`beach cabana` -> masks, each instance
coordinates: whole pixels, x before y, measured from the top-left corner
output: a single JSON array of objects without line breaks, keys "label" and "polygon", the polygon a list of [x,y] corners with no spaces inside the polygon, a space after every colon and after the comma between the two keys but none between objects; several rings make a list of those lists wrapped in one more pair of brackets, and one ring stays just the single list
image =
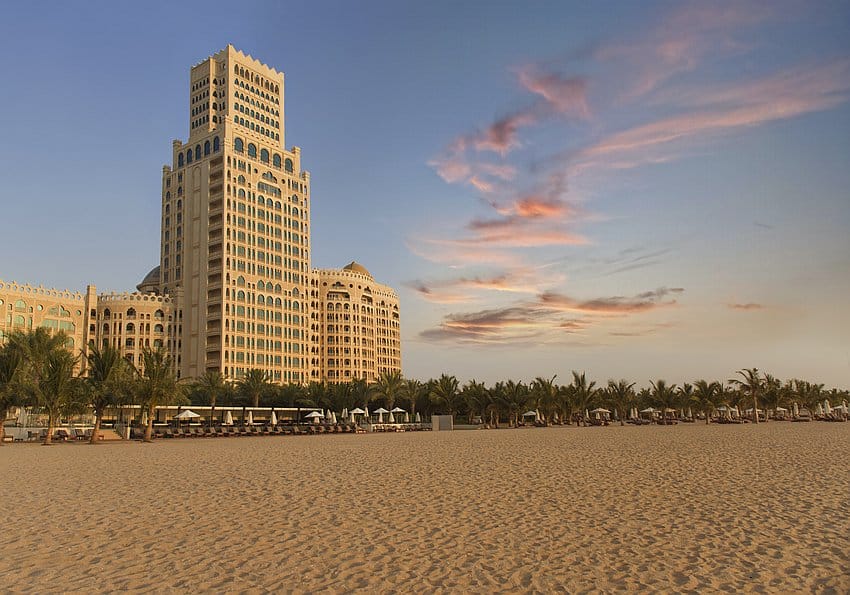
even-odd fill
[{"label": "beach cabana", "polygon": [[312,423],[319,423],[319,419],[324,417],[324,414],[318,411],[312,411],[304,417],[307,419],[311,419]]},{"label": "beach cabana", "polygon": [[378,423],[383,423],[383,416],[385,413],[389,413],[390,412],[382,407],[374,411],[374,413],[378,414]]}]

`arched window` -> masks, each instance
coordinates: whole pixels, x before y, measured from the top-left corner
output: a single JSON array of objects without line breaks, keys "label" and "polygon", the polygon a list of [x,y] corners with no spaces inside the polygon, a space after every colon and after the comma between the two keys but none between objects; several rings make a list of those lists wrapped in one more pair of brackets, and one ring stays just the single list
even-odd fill
[{"label": "arched window", "polygon": [[192,163],[193,159],[193,154],[191,149],[186,152],[186,162],[187,164]]},{"label": "arched window", "polygon": [[195,148],[195,158],[196,160],[200,160],[201,158],[201,147],[199,143]]},{"label": "arched window", "polygon": [[257,284],[257,288],[260,290],[265,290],[265,283],[261,280],[259,280]]},{"label": "arched window", "polygon": [[241,290],[237,292],[236,296],[236,300],[239,301],[245,301],[245,292]]},{"label": "arched window", "polygon": [[211,150],[211,145],[209,141],[204,142],[204,155],[207,156],[210,154]]},{"label": "arched window", "polygon": [[244,151],[244,143],[242,139],[238,137],[234,139],[234,150],[240,153]]},{"label": "arched window", "polygon": [[287,158],[284,163],[285,163],[285,171],[289,172],[293,172],[293,163],[291,159]]},{"label": "arched window", "polygon": [[126,313],[127,318],[130,319],[135,319],[136,315],[136,312],[134,308],[129,308]]},{"label": "arched window", "polygon": [[219,151],[220,149],[220,142],[219,137],[215,136],[213,140],[213,151],[214,153]]},{"label": "arched window", "polygon": [[266,163],[270,162],[269,161],[269,153],[266,149],[262,149],[260,152],[260,158],[261,162]]},{"label": "arched window", "polygon": [[242,287],[244,287],[246,284],[245,277],[240,275],[237,279],[237,286]]},{"label": "arched window", "polygon": [[178,156],[178,167],[183,167],[184,165],[184,157],[182,153],[182,151]]},{"label": "arched window", "polygon": [[125,327],[125,331],[128,333],[134,333],[135,331],[135,327],[133,323],[127,323]]},{"label": "arched window", "polygon": [[251,157],[256,157],[257,155],[257,147],[253,143],[249,143],[248,146],[248,156]]},{"label": "arched window", "polygon": [[162,324],[156,324],[154,327],[154,332],[159,333],[160,333],[164,332],[164,328]]},{"label": "arched window", "polygon": [[274,154],[273,157],[273,165],[278,168],[282,167],[281,166],[281,156],[278,154]]},{"label": "arched window", "polygon": [[162,310],[156,310],[154,314],[154,318],[157,320],[163,320],[164,318],[164,314]]}]

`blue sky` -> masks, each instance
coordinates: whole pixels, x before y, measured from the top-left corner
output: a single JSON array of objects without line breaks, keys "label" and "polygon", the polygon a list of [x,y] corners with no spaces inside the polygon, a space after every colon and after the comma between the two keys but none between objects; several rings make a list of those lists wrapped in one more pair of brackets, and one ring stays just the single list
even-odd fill
[{"label": "blue sky", "polygon": [[6,142],[1,144],[0,279],[79,289],[92,282],[102,291],[131,289],[158,260],[160,173],[174,139],[188,136],[188,68],[229,43],[286,73],[286,146],[299,145],[312,179],[313,266],[333,268],[356,258],[380,281],[397,288],[402,300],[404,373],[423,379],[445,372],[490,382],[509,377],[524,379],[583,370],[598,381],[624,376],[642,384],[660,376],[677,383],[703,377],[726,379],[743,366],[847,387],[850,370],[850,43],[850,5],[837,2],[696,3],[444,2],[48,3],[7,8],[0,26],[0,46],[8,57],[0,101]]}]

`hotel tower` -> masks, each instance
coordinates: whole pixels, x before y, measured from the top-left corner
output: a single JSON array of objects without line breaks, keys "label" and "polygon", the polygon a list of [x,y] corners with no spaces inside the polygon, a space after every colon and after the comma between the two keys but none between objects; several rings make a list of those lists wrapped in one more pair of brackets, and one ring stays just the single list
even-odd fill
[{"label": "hotel tower", "polygon": [[300,148],[285,149],[284,75],[230,46],[191,68],[189,102],[189,136],[186,142],[173,141],[172,165],[163,167],[160,283],[163,293],[180,293],[181,313],[177,349],[180,377],[198,377],[209,371],[219,371],[228,378],[239,378],[249,369],[263,369],[274,382],[303,383],[308,380],[307,303],[310,269],[310,175],[301,168]]},{"label": "hotel tower", "polygon": [[192,379],[216,370],[229,380],[238,380],[250,369],[264,370],[272,382],[302,384],[312,381],[342,382],[362,378],[372,382],[384,372],[401,371],[399,300],[393,289],[377,283],[368,270],[354,261],[342,269],[310,269],[310,175],[302,169],[300,148],[285,149],[284,74],[229,46],[191,68],[189,85],[189,134],[186,141],[173,140],[171,163],[162,168],[160,262],[137,286],[138,292],[97,294],[91,285],[85,294],[0,282],[0,343],[8,333],[40,326],[68,333],[68,348],[85,351],[89,343],[114,346],[130,361],[141,368],[143,349],[163,347],[173,356],[178,377]]}]

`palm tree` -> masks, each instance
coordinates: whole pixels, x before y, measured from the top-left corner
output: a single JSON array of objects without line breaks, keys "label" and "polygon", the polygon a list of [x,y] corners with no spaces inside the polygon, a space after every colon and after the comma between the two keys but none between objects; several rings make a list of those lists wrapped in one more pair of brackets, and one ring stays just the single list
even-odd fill
[{"label": "palm tree", "polygon": [[52,442],[52,436],[56,423],[62,414],[77,413],[84,408],[82,386],[74,371],[78,359],[64,348],[53,352],[48,355],[43,368],[38,386],[32,385],[38,405],[48,414],[48,430],[43,444],[49,446]]},{"label": "palm tree", "polygon": [[173,369],[172,359],[161,346],[155,349],[145,348],[142,352],[142,359],[144,368],[137,385],[138,396],[142,409],[147,413],[147,423],[145,428],[144,437],[144,442],[152,442],[152,431],[156,406],[182,402],[182,391]]},{"label": "palm tree", "polygon": [[650,381],[652,388],[652,397],[653,403],[659,407],[662,411],[662,423],[667,426],[667,409],[673,408],[676,403],[676,384],[668,386],[665,380],[660,379],[656,381]]},{"label": "palm tree", "polygon": [[438,405],[441,405],[448,414],[453,416],[459,409],[462,404],[462,399],[460,393],[458,380],[453,376],[443,374],[431,389],[430,396],[432,401]]},{"label": "palm tree", "polygon": [[252,368],[248,370],[238,383],[239,389],[243,396],[252,403],[253,408],[259,407],[259,398],[270,388],[269,376],[264,370]]},{"label": "palm tree", "polygon": [[485,386],[484,383],[478,382],[473,379],[467,382],[461,390],[461,394],[467,406],[471,423],[473,415],[480,414],[482,420],[486,418],[488,408],[491,403],[490,395]]},{"label": "palm tree", "polygon": [[107,407],[118,405],[128,401],[132,392],[132,375],[134,371],[128,362],[121,355],[117,349],[108,345],[100,349],[93,342],[86,357],[88,364],[88,376],[86,380],[88,399],[94,410],[95,416],[95,422],[89,444],[96,444],[98,440],[103,416]]},{"label": "palm tree", "polygon": [[414,417],[417,409],[418,401],[422,398],[422,394],[425,392],[424,387],[421,381],[413,379],[406,379],[401,387],[399,396],[406,404],[412,416]]},{"label": "palm tree", "polygon": [[762,402],[765,409],[765,422],[769,421],[770,416],[769,414],[772,410],[776,415],[776,410],[781,404],[783,397],[782,384],[780,380],[770,374],[766,373],[763,380],[763,387]]},{"label": "palm tree", "polygon": [[213,425],[215,409],[218,403],[220,397],[224,396],[227,388],[227,384],[222,375],[218,370],[210,370],[196,380],[192,385],[192,389],[195,394],[204,397],[204,401],[210,405],[210,416],[209,421],[211,426]]},{"label": "palm tree", "polygon": [[697,409],[705,415],[706,424],[710,423],[711,415],[717,405],[717,399],[721,389],[720,383],[715,381],[709,382],[703,379],[695,381],[692,401]]},{"label": "palm tree", "polygon": [[739,370],[737,373],[742,376],[742,379],[730,379],[729,382],[737,386],[743,395],[751,396],[753,409],[753,422],[759,424],[758,413],[758,397],[763,389],[763,381],[757,368]]},{"label": "palm tree", "polygon": [[16,358],[21,363],[16,383],[21,393],[48,413],[48,432],[44,444],[49,445],[52,441],[52,434],[58,417],[71,407],[71,403],[79,394],[72,382],[76,360],[64,347],[68,336],[62,332],[54,334],[45,328],[41,327],[26,332],[18,331],[9,335],[6,348],[13,354],[9,357]]},{"label": "palm tree", "polygon": [[528,406],[529,396],[528,387],[521,382],[517,383],[511,380],[501,384],[499,395],[500,404],[508,414],[510,424],[515,425],[519,424],[519,417],[523,409]]},{"label": "palm tree", "polygon": [[597,392],[595,388],[596,381],[588,382],[584,371],[580,374],[576,371],[572,371],[573,380],[572,384],[573,402],[576,409],[581,412],[589,408]]},{"label": "palm tree", "polygon": [[401,395],[404,379],[399,371],[394,371],[390,372],[385,372],[381,373],[376,382],[372,385],[371,389],[373,397],[386,400],[386,408],[390,410],[394,408],[396,398]]},{"label": "palm tree", "polygon": [[21,368],[21,361],[20,354],[6,345],[0,346],[0,445],[4,445],[5,429],[5,422],[12,407],[19,406],[23,406],[16,382]]},{"label": "palm tree", "polygon": [[558,398],[559,388],[555,382],[556,374],[549,379],[541,377],[537,377],[531,384],[531,393],[535,402],[535,409],[542,409],[544,420],[548,422],[554,415],[558,408]]},{"label": "palm tree", "polygon": [[689,383],[684,383],[681,387],[678,388],[677,393],[678,402],[677,405],[682,412],[685,408],[689,407],[693,397],[694,391],[693,385]]},{"label": "palm tree", "polygon": [[634,403],[635,393],[633,388],[635,384],[634,382],[630,383],[624,379],[617,381],[609,380],[608,385],[607,394],[609,398],[610,405],[617,411],[621,426],[625,424],[626,413]]}]

